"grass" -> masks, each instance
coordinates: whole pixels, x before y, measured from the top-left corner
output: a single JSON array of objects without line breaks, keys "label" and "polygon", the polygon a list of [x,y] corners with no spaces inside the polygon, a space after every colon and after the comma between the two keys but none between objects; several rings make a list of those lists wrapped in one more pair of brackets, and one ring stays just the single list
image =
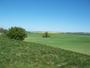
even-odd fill
[{"label": "grass", "polygon": [[40,44],[29,42],[19,41],[15,40],[11,40],[3,36],[0,36],[0,68],[90,68],[90,56],[77,53],[71,51],[65,50],[59,48],[55,48],[53,47]]},{"label": "grass", "polygon": [[54,33],[49,35],[52,37],[48,38],[42,38],[42,33],[29,33],[27,38],[24,40],[30,42],[34,42],[44,44],[51,46],[60,48],[73,51],[85,54],[90,55],[90,36],[84,35],[78,35],[70,34],[66,34]]}]

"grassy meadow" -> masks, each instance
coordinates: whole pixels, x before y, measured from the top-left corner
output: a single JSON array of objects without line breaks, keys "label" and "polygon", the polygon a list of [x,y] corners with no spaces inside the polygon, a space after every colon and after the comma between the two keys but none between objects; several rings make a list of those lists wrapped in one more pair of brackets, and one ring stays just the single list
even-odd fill
[{"label": "grassy meadow", "polygon": [[81,53],[85,54],[90,55],[90,36],[86,35],[82,35],[76,34],[78,35],[73,34],[69,34],[57,33],[49,33],[50,37],[48,38],[44,38],[42,37],[43,33],[28,33],[28,36],[25,40],[25,41],[30,42],[34,42],[42,44],[44,44],[55,47],[60,48],[67,50],[69,50]]},{"label": "grassy meadow", "polygon": [[56,48],[49,46],[37,43],[29,42],[14,40],[9,39],[6,37],[2,35],[0,37],[0,68],[90,68],[90,57],[89,55],[79,54],[81,53],[76,53],[71,51],[65,50],[58,48]]}]

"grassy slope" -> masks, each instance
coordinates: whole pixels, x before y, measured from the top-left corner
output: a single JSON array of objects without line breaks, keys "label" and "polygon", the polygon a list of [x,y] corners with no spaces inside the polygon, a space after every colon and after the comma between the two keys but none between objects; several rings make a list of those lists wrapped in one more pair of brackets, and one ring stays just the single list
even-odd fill
[{"label": "grassy slope", "polygon": [[54,48],[49,46],[46,46],[41,44],[31,43],[30,41],[30,43],[18,41],[12,40],[2,37],[0,37],[0,68],[90,68],[90,56],[80,54],[69,51],[63,50],[58,48]]},{"label": "grassy slope", "polygon": [[43,44],[46,44],[52,46],[61,48],[74,51],[86,54],[90,55],[90,36],[82,35],[78,35],[64,34],[53,34],[49,35],[52,37],[48,38],[42,38],[42,34],[38,33],[33,33],[29,34],[28,39],[27,37],[25,41],[31,42],[29,41],[34,42],[35,42]]}]

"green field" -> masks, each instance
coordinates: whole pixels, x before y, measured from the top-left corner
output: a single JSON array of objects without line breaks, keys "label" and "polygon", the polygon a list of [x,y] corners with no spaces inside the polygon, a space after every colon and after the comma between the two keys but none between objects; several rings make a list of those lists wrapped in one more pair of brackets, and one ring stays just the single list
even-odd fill
[{"label": "green field", "polygon": [[48,34],[50,35],[50,38],[42,38],[42,35],[44,34],[40,33],[28,33],[28,37],[24,40],[30,42],[34,42],[42,44],[45,44],[51,46],[60,48],[68,50],[71,50],[77,52],[86,54],[90,55],[90,36],[85,35],[81,35],[67,34],[53,33]]},{"label": "green field", "polygon": [[0,68],[90,68],[90,56],[88,55],[81,54],[66,50],[60,49],[61,48],[56,48],[49,46],[44,45],[30,42],[27,42],[15,40],[8,39],[7,37],[1,35],[0,38]]}]

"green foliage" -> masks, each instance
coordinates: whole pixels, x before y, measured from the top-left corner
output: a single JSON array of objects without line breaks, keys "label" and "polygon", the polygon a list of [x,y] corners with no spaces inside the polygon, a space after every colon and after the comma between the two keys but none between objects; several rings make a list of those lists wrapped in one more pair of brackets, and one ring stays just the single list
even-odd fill
[{"label": "green foliage", "polygon": [[8,31],[6,29],[2,28],[0,28],[0,33],[6,33]]},{"label": "green foliage", "polygon": [[46,31],[43,35],[44,38],[48,38],[49,37],[49,33],[47,32]]},{"label": "green foliage", "polygon": [[0,68],[90,68],[90,56],[77,53],[71,51],[65,50],[58,48],[56,48],[40,44],[34,43],[25,42],[16,40],[9,39],[3,36],[0,36]]},{"label": "green foliage", "polygon": [[25,29],[18,27],[12,27],[8,30],[7,35],[10,39],[23,40],[25,40],[23,39],[27,37],[27,34],[25,30]]}]

